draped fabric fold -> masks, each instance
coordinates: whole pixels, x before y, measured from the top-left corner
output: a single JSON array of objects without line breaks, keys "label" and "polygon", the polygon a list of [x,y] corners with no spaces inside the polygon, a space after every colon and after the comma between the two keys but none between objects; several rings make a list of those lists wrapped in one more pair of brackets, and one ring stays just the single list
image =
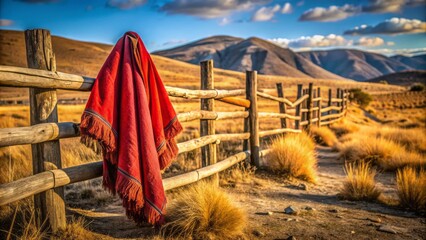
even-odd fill
[{"label": "draped fabric fold", "polygon": [[183,130],[178,120],[162,81],[150,56],[138,34],[128,31],[116,44],[100,71],[93,86],[92,91],[81,119],[81,142],[94,149],[102,149],[103,159],[103,185],[113,193],[117,193],[121,198],[128,217],[138,223],[147,222],[161,226],[164,220],[166,200],[160,171],[169,166],[178,153],[178,149],[174,137]]}]

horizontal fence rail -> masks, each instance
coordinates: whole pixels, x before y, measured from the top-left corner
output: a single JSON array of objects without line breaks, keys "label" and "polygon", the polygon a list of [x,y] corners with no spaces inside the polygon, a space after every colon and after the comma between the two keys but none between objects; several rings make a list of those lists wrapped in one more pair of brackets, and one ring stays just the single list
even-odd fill
[{"label": "horizontal fence rail", "polygon": [[[100,161],[62,169],[51,170],[18,180],[13,182],[0,185],[0,205],[3,205],[14,202],[39,193],[58,187],[95,178],[102,176],[102,162]],[[215,164],[197,170],[172,177],[163,179],[163,186],[166,191],[175,188],[196,182],[202,179],[224,170],[249,157],[250,153],[248,150],[234,155],[223,160]]]},{"label": "horizontal fence rail", "polygon": [[[313,125],[322,126],[336,122],[346,115],[349,92],[338,89],[334,98],[330,88],[327,99],[321,96],[321,90],[310,83],[308,88],[304,88],[300,83],[297,87],[297,96],[294,102],[285,97],[283,83],[277,83],[277,97],[258,89],[256,71],[246,71],[246,89],[226,90],[214,89],[213,60],[201,62],[201,89],[188,89],[165,86],[169,96],[186,99],[200,99],[200,110],[178,113],[179,122],[187,122],[198,120],[200,124],[200,137],[178,143],[179,154],[201,149],[201,159],[196,159],[202,167],[190,172],[163,179],[164,190],[168,190],[196,182],[204,178],[210,177],[217,180],[218,173],[246,159],[259,168],[261,159],[271,153],[272,149],[260,149],[260,139],[287,133],[299,133],[310,130]],[[8,204],[34,195],[34,206],[38,209],[42,209],[53,231],[58,230],[65,218],[65,206],[62,186],[95,178],[102,176],[102,162],[95,162],[61,169],[60,153],[58,139],[80,137],[79,123],[59,122],[55,119],[51,119],[47,122],[33,122],[35,115],[42,111],[43,105],[37,103],[39,92],[48,91],[56,97],[56,89],[83,91],[90,91],[96,79],[56,71],[54,59],[40,59],[46,56],[38,52],[34,59],[29,58],[29,66],[32,67],[35,60],[46,61],[42,69],[0,66],[0,86],[30,88],[30,102],[31,126],[0,129],[0,147],[28,144],[33,144],[33,166],[37,166],[32,175],[12,182],[0,184],[0,205]],[[50,33],[45,30],[30,30],[26,32],[27,54],[33,54],[30,49],[35,46],[41,49],[50,47]],[[223,141],[243,141],[243,151],[217,162],[217,145]],[[243,119],[245,132],[216,134],[216,120]],[[261,112],[258,108],[258,97],[278,103],[277,108],[279,112]],[[244,111],[222,112],[214,111],[215,100],[245,108]],[[259,131],[259,119],[280,119],[280,128]],[[57,158],[50,156],[49,164],[45,165],[43,149],[54,149]],[[31,40],[35,37],[42,39],[44,46],[38,46],[40,41]],[[48,193],[60,196],[47,198],[43,195]],[[58,143],[54,148],[48,148],[52,142]],[[52,109],[56,112],[56,101]],[[45,51],[51,53],[51,48]]]}]

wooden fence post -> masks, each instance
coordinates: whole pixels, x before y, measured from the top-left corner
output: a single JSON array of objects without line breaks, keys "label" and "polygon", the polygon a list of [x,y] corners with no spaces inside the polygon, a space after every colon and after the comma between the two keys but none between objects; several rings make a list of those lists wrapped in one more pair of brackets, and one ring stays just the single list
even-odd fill
[{"label": "wooden fence post", "polygon": [[317,116],[318,121],[317,122],[317,126],[320,127],[321,127],[321,120],[322,114],[321,112],[322,106],[321,89],[319,86],[317,89],[317,97],[321,99],[317,102],[318,109]]},{"label": "wooden fence post", "polygon": [[[296,129],[300,129],[300,121],[301,123],[302,118],[301,115],[302,117],[301,111],[302,103],[301,103],[296,106],[296,111],[295,115],[301,119],[301,120],[295,120],[295,127]],[[296,101],[302,97],[303,87],[303,85],[302,84],[298,84],[297,87],[297,97]]]},{"label": "wooden fence post", "polygon": [[308,123],[305,127],[305,130],[309,131],[312,124],[312,120],[313,112],[312,110],[313,106],[313,83],[309,83],[308,93],[307,106],[307,119]]},{"label": "wooden fence post", "polygon": [[[336,95],[336,99],[340,99],[341,89],[339,88],[337,88]],[[342,106],[341,103],[337,102],[336,105],[337,107],[341,107]],[[340,110],[337,110],[337,113],[340,113],[341,112],[341,108]]]},{"label": "wooden fence post", "polygon": [[[317,94],[316,88],[313,88],[313,94],[312,98],[313,98],[312,101],[312,108],[315,108],[317,103],[313,100],[314,99],[316,98],[316,92]],[[316,110],[312,110],[311,117],[313,119],[314,119],[317,113]]]},{"label": "wooden fence post", "polygon": [[[207,90],[214,89],[213,61],[214,60],[208,60],[200,62],[201,72],[201,90]],[[213,143],[208,145],[201,148],[201,162],[202,167],[208,166],[217,162],[216,143]],[[200,136],[215,135],[215,120],[200,120]],[[214,98],[209,99],[201,99],[201,110],[214,111]],[[213,178],[218,185],[218,176],[216,173]]]},{"label": "wooden fence post", "polygon": [[[55,232],[66,227],[66,221],[64,195],[64,190],[62,186],[36,195],[34,197],[34,204],[36,211],[36,222],[39,227],[48,228]],[[50,34],[49,30],[37,29],[25,31],[25,37],[28,68],[56,71],[56,63],[52,48]],[[30,88],[30,94],[29,98],[30,102],[30,119],[31,125],[42,123],[58,122],[57,103],[57,99],[56,90],[36,88]],[[58,169],[62,168],[61,161],[60,144],[58,140],[41,143],[32,144],[33,174],[35,174],[49,170]]]},{"label": "wooden fence post", "polygon": [[[284,93],[282,83],[277,83],[276,86],[278,97],[283,98],[284,98]],[[279,109],[280,113],[286,113],[286,107],[285,103],[281,102],[279,102]],[[287,118],[281,118],[281,128],[286,128],[287,126]]]},{"label": "wooden fence post", "polygon": [[341,111],[342,113],[345,109],[345,92],[342,88],[340,96],[342,101],[341,104]]},{"label": "wooden fence post", "polygon": [[258,117],[257,98],[257,71],[246,71],[246,96],[251,102],[249,110],[249,118],[250,140],[250,150],[251,154],[250,155],[251,163],[257,167],[259,167],[260,163],[259,150],[260,146],[259,135],[259,121]]}]

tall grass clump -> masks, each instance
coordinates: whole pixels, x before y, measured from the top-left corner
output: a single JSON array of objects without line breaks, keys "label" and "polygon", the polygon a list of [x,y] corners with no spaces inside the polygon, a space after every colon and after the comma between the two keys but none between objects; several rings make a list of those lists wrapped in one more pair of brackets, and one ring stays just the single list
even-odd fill
[{"label": "tall grass clump", "polygon": [[341,136],[359,131],[360,127],[356,124],[348,121],[344,119],[342,119],[342,120],[331,125],[330,128],[337,136],[337,137],[341,137]]},{"label": "tall grass clump", "polygon": [[362,161],[357,162],[346,163],[344,168],[346,175],[346,180],[341,191],[340,192],[340,196],[345,199],[352,200],[362,200],[373,201],[377,199],[381,193],[376,187],[375,179],[376,171],[372,169],[370,163]]},{"label": "tall grass clump", "polygon": [[336,143],[338,143],[338,140],[334,132],[332,131],[327,127],[311,127],[310,132],[311,134],[314,138],[316,142],[322,145],[328,146],[331,147],[335,146]]},{"label": "tall grass clump", "polygon": [[265,162],[266,167],[275,172],[288,174],[290,176],[311,182],[315,182],[316,178],[317,160],[315,150],[315,144],[312,138],[305,133],[301,133],[299,134],[288,134],[283,137],[274,139],[271,144],[271,152]]},{"label": "tall grass clump", "polygon": [[161,232],[164,237],[171,237],[187,239],[195,238],[198,239],[234,239],[242,235],[246,224],[246,216],[242,209],[236,207],[226,193],[218,187],[211,183],[203,181],[192,186],[178,194],[168,208],[168,213],[166,216],[167,223],[161,228]]},{"label": "tall grass clump", "polygon": [[426,210],[426,171],[423,169],[416,171],[414,168],[407,167],[398,170],[396,175],[397,185],[397,192],[401,205],[410,209],[417,211]]},{"label": "tall grass clump", "polygon": [[341,158],[346,160],[357,161],[359,160],[370,161],[384,170],[391,171],[407,166],[422,167],[426,165],[426,160],[424,156],[415,152],[407,150],[404,146],[383,137],[378,137],[373,135],[359,134],[355,134],[350,141],[344,143],[339,146],[340,154]]}]

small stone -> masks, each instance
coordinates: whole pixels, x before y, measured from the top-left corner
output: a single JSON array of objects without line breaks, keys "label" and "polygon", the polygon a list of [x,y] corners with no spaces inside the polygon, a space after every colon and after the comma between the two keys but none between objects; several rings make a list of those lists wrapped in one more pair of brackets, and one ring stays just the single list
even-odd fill
[{"label": "small stone", "polygon": [[302,183],[298,185],[298,187],[299,189],[307,191],[308,190],[308,186],[306,184]]},{"label": "small stone", "polygon": [[290,206],[286,208],[284,209],[286,210],[284,210],[286,214],[297,215],[299,212],[298,208],[294,206]]},{"label": "small stone", "polygon": [[351,234],[355,234],[355,231],[351,231]]},{"label": "small stone", "polygon": [[295,219],[290,218],[286,218],[283,220],[288,221],[293,221]]},{"label": "small stone", "polygon": [[273,212],[257,212],[254,214],[259,215],[273,215]]},{"label": "small stone", "polygon": [[367,218],[367,220],[368,220],[375,223],[381,223],[382,222],[380,218]]},{"label": "small stone", "polygon": [[306,209],[304,210],[311,211],[316,211],[316,209],[312,207],[308,206],[304,208]]},{"label": "small stone", "polygon": [[289,236],[286,240],[295,240],[297,239],[293,236]]},{"label": "small stone", "polygon": [[394,226],[388,225],[382,225],[376,230],[383,232],[394,234],[398,233],[397,232],[393,227]]},{"label": "small stone", "polygon": [[336,215],[336,218],[343,219],[343,217],[339,215]]},{"label": "small stone", "polygon": [[334,213],[338,213],[338,210],[336,209],[331,209],[327,211],[330,211],[328,212]]},{"label": "small stone", "polygon": [[259,237],[263,237],[266,235],[264,233],[258,230],[255,230],[252,232],[255,236]]}]

